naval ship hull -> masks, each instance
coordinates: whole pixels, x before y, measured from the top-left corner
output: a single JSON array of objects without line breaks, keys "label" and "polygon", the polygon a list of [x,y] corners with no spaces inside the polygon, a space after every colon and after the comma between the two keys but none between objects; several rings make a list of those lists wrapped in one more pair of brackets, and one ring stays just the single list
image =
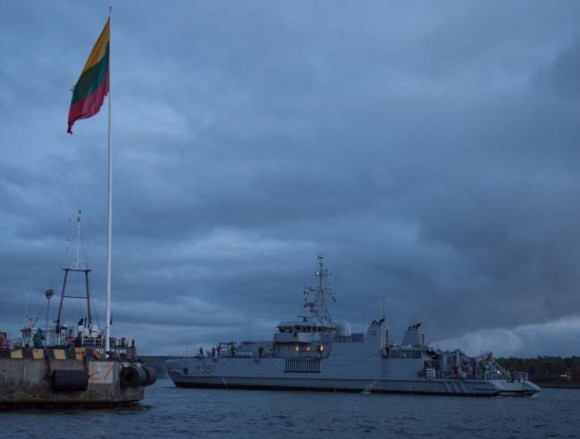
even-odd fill
[{"label": "naval ship hull", "polygon": [[[396,393],[491,397],[498,396],[531,396],[541,389],[533,383],[525,380],[520,381],[422,378],[415,373],[416,378],[410,376],[409,371],[421,371],[422,361],[417,359],[383,359],[373,360],[361,358],[337,359],[286,359],[264,358],[198,358],[194,357],[167,361],[167,372],[177,387],[241,389],[296,390],[380,393]],[[299,372],[292,369],[304,369]]]}]

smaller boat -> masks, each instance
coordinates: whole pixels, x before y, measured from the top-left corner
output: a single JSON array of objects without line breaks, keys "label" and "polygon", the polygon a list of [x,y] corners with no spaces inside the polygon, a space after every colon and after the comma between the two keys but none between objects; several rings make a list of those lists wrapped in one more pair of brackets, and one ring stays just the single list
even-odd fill
[{"label": "smaller boat", "polygon": [[[54,326],[49,328],[49,303],[55,292],[50,288],[45,293],[48,302],[45,330],[37,326],[37,318],[27,316],[19,340],[9,340],[6,332],[0,332],[0,409],[33,408],[102,408],[134,405],[144,398],[144,388],[154,383],[157,377],[155,370],[145,365],[137,356],[135,341],[122,337],[110,337],[107,344],[106,331],[100,330],[93,318],[89,285],[90,268],[80,268],[78,258],[73,266],[64,268],[64,277],[57,316]],[[70,326],[61,321],[65,299],[84,299],[86,307],[84,316],[75,324]],[[83,296],[71,295],[66,288],[71,276],[78,276],[85,288]],[[76,224],[80,231],[80,211]]]},{"label": "smaller boat", "polygon": [[499,365],[490,354],[472,358],[460,350],[443,351],[427,346],[424,329],[420,323],[414,323],[406,329],[401,344],[393,344],[383,318],[373,319],[365,333],[352,333],[349,323],[335,323],[329,314],[327,302],[334,299],[334,292],[324,284],[328,274],[322,255],[318,255],[318,286],[307,288],[304,292],[305,314],[292,321],[280,322],[272,340],[221,343],[207,352],[202,350],[195,356],[166,361],[168,374],[177,387],[342,391],[369,393],[403,393],[469,396],[498,396],[503,395],[532,396],[541,390],[537,385],[529,381],[526,372],[510,373]]}]

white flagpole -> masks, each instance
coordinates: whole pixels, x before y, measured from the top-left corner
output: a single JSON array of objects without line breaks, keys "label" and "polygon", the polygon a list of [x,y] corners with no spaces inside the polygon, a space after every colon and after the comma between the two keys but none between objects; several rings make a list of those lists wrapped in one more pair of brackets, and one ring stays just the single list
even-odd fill
[{"label": "white flagpole", "polygon": [[111,309],[111,283],[112,261],[112,187],[113,183],[112,172],[112,124],[112,114],[111,110],[112,90],[111,58],[111,13],[112,7],[109,7],[109,64],[108,68],[109,72],[109,88],[108,111],[108,229],[107,252],[107,290],[106,313],[106,330],[105,353],[106,357],[109,357],[110,343]]}]

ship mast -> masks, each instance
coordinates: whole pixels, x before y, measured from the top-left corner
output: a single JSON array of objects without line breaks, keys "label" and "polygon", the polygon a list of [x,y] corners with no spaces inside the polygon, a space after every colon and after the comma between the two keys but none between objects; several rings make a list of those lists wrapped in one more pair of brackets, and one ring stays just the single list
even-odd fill
[{"label": "ship mast", "polygon": [[[64,300],[65,297],[69,298],[84,299],[86,300],[87,308],[87,319],[84,323],[83,326],[91,328],[93,323],[89,283],[89,274],[92,270],[87,268],[85,269],[80,268],[80,250],[82,242],[81,229],[81,211],[79,210],[77,215],[76,246],[76,255],[75,260],[70,267],[63,268],[64,274],[64,278],[61,293],[59,307],[56,322],[56,330],[57,334],[60,334],[61,326],[61,319]],[[69,273],[73,273],[84,274],[85,286],[85,295],[81,296],[67,295],[66,289],[69,276]]]},{"label": "ship mast", "polygon": [[315,275],[318,279],[318,287],[307,287],[304,292],[304,296],[305,302],[304,307],[309,309],[310,313],[316,320],[324,325],[332,325],[333,323],[328,310],[327,298],[335,301],[334,291],[329,287],[324,285],[325,280],[329,275],[328,270],[324,264],[324,259],[325,255],[322,253],[318,253],[317,256],[319,268]]}]

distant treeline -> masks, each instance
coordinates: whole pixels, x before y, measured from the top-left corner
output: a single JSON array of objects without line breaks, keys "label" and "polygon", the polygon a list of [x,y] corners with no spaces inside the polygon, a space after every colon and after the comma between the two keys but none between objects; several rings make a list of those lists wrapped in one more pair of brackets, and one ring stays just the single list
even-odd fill
[{"label": "distant treeline", "polygon": [[516,358],[512,357],[508,358],[496,358],[497,362],[509,371],[522,371],[527,372],[530,380],[535,382],[550,383],[556,384],[560,383],[564,384],[567,383],[576,385],[580,385],[580,357],[576,356],[568,357],[540,356],[536,358],[530,359]]}]

